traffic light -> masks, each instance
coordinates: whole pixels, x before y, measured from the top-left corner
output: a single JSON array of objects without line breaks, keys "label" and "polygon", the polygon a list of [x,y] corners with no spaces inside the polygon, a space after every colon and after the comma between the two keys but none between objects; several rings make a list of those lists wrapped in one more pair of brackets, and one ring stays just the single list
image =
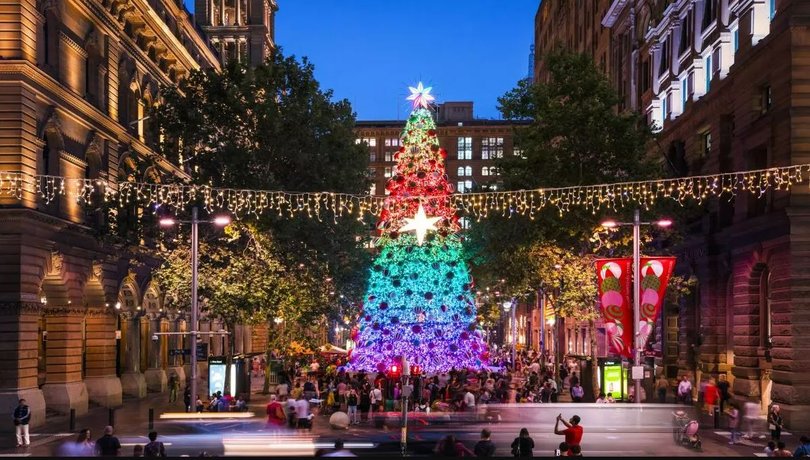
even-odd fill
[{"label": "traffic light", "polygon": [[390,366],[388,374],[390,378],[397,378],[400,376],[401,370],[400,366],[396,364],[394,364]]},{"label": "traffic light", "polygon": [[410,367],[411,373],[411,375],[416,376],[417,376],[421,375],[422,371],[420,366],[418,365],[413,365]]}]

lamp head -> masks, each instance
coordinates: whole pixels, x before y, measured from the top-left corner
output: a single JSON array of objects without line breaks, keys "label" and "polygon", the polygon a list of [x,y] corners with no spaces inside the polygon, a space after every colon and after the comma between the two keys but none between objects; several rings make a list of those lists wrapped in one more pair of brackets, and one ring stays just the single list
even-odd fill
[{"label": "lamp head", "polygon": [[172,217],[167,216],[162,218],[159,221],[160,226],[165,227],[170,227],[175,225],[176,224],[176,220]]},{"label": "lamp head", "polygon": [[656,224],[660,227],[664,228],[669,227],[673,224],[673,221],[669,219],[662,219],[656,222]]},{"label": "lamp head", "polygon": [[618,226],[618,224],[616,221],[612,220],[606,220],[601,223],[601,226],[605,228],[614,228]]},{"label": "lamp head", "polygon": [[221,215],[219,216],[215,216],[213,222],[215,225],[220,226],[226,226],[230,224],[232,220],[231,220],[230,216],[225,215]]}]

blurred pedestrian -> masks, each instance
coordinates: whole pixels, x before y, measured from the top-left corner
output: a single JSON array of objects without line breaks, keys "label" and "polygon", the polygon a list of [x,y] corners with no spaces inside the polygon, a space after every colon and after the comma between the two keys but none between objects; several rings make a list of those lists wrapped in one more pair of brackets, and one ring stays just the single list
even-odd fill
[{"label": "blurred pedestrian", "polygon": [[95,442],[95,452],[100,456],[118,456],[121,448],[121,444],[118,438],[113,435],[113,426],[106,426],[104,430],[104,435]]},{"label": "blurred pedestrian", "polygon": [[571,394],[573,402],[582,402],[584,395],[584,390],[583,388],[578,381],[571,387]]},{"label": "blurred pedestrian", "polygon": [[719,398],[719,391],[716,386],[714,378],[710,378],[707,383],[704,389],[704,393],[703,400],[705,404],[707,412],[710,416],[714,416],[714,408]]},{"label": "blurred pedestrian", "polygon": [[744,408],[743,421],[745,422],[747,434],[743,436],[749,438],[753,438],[754,434],[754,426],[759,417],[760,413],[760,404],[753,401],[748,401],[744,404]]},{"label": "blurred pedestrian", "polygon": [[786,448],[786,444],[782,441],[778,441],[777,444],[777,449],[773,452],[773,457],[793,457],[793,455],[791,451],[787,449]]},{"label": "blurred pedestrian", "polygon": [[601,392],[600,392],[595,402],[598,404],[605,404],[608,402],[605,393]]},{"label": "blurred pedestrian", "polygon": [[92,440],[92,436],[91,432],[89,428],[85,428],[80,431],[75,443],[74,455],[79,456],[90,457],[95,455],[95,446]]},{"label": "blurred pedestrian", "polygon": [[441,439],[433,451],[439,456],[454,457],[472,456],[476,455],[460,442],[456,439],[454,435],[450,434]]},{"label": "blurred pedestrian", "polygon": [[[581,442],[584,432],[583,428],[580,424],[581,419],[578,415],[574,415],[567,422],[563,419],[561,413],[557,417],[554,429],[554,433],[557,435],[565,435],[565,441],[569,447],[578,446]],[[559,423],[562,422],[566,429],[562,430],[559,429]]]},{"label": "blurred pedestrian", "polygon": [[768,457],[773,457],[773,455],[776,449],[776,445],[773,441],[769,441],[764,449],[765,456]]},{"label": "blurred pedestrian", "polygon": [[30,443],[29,422],[30,424],[31,412],[29,406],[27,406],[25,399],[20,399],[13,413],[13,419],[15,427],[16,437],[16,447],[29,447]]},{"label": "blurred pedestrian", "polygon": [[717,388],[719,393],[719,397],[720,413],[724,412],[726,403],[727,405],[731,398],[730,390],[730,386],[726,376],[726,374],[720,374],[718,383],[717,384]]},{"label": "blurred pedestrian", "polygon": [[658,397],[659,403],[663,404],[666,403],[666,397],[667,391],[669,387],[669,382],[662,372],[656,381],[655,387]]},{"label": "blurred pedestrian", "polygon": [[570,452],[569,456],[582,456],[581,446],[580,445],[570,446]]},{"label": "blurred pedestrian", "polygon": [[137,444],[133,446],[133,452],[132,456],[135,457],[143,457],[143,453],[144,449],[143,445]]},{"label": "blurred pedestrian", "polygon": [[183,400],[186,412],[191,412],[192,408],[191,403],[191,393],[190,386],[186,384],[185,390],[184,388]]},{"label": "blurred pedestrian", "polygon": [[692,385],[687,375],[683,375],[682,379],[677,388],[677,396],[679,401],[687,405],[691,405],[692,401]]},{"label": "blurred pedestrian", "polygon": [[775,403],[771,408],[769,412],[768,419],[768,428],[771,434],[771,440],[776,442],[780,441],[781,437],[781,433],[783,426],[783,419],[781,415],[780,406]]},{"label": "blurred pedestrian", "polygon": [[810,438],[806,435],[802,435],[800,438],[800,445],[794,452],[794,457],[810,457]]},{"label": "blurred pedestrian", "polygon": [[535,444],[533,440],[530,436],[527,428],[521,428],[518,438],[515,438],[511,444],[511,452],[514,457],[532,457]]},{"label": "blurred pedestrian", "polygon": [[559,457],[564,456],[569,456],[570,454],[569,452],[570,448],[566,442],[561,442],[558,447],[555,451],[555,456]]},{"label": "blurred pedestrian", "polygon": [[150,431],[148,435],[150,442],[145,445],[144,450],[144,457],[166,457],[165,447],[163,442],[157,441],[158,433],[155,431]]},{"label": "blurred pedestrian", "polygon": [[173,403],[177,401],[177,395],[179,388],[179,379],[176,373],[173,371],[169,378],[168,383],[169,388],[170,392],[169,397],[169,403]]},{"label": "blurred pedestrian", "polygon": [[286,416],[282,406],[278,400],[276,395],[270,395],[270,401],[266,407],[267,423],[275,427],[281,427],[285,425],[286,421]]},{"label": "blurred pedestrian", "polygon": [[728,426],[730,433],[730,440],[729,444],[733,445],[739,440],[740,434],[739,428],[740,420],[740,413],[735,404],[731,403],[728,408]]},{"label": "blurred pedestrian", "polygon": [[357,411],[358,409],[359,399],[357,393],[353,387],[351,387],[348,392],[346,396],[346,400],[348,413],[347,414],[349,418],[349,423],[355,425],[359,424],[359,420]]},{"label": "blurred pedestrian", "polygon": [[483,429],[481,432],[481,438],[475,445],[473,451],[476,457],[493,457],[496,449],[494,444],[491,440],[491,433],[489,429]]}]

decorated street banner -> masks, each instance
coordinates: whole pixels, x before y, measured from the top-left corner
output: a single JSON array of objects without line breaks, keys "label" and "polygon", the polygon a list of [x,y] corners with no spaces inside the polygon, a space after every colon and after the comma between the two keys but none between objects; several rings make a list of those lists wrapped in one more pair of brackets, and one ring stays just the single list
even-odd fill
[{"label": "decorated street banner", "polygon": [[610,352],[619,356],[632,357],[633,313],[631,294],[631,274],[632,258],[619,258],[617,259],[600,259],[596,261],[596,268],[598,276],[598,289],[600,301],[600,307],[609,341]]},{"label": "decorated street banner", "polygon": [[641,257],[640,262],[640,303],[639,342],[638,346],[643,349],[646,344],[660,313],[665,296],[668,283],[676,262],[676,257]]}]

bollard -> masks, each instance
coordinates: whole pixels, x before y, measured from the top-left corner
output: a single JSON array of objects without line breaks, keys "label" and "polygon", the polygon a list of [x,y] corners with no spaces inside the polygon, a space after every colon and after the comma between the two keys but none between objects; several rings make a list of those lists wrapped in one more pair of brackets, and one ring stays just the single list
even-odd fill
[{"label": "bollard", "polygon": [[70,410],[69,419],[69,429],[70,433],[75,431],[76,421],[76,413],[75,409],[71,408]]},{"label": "bollard", "polygon": [[720,421],[721,413],[719,407],[715,406],[713,410],[714,426],[715,430],[720,428]]},{"label": "bollard", "polygon": [[154,427],[154,409],[150,407],[148,414],[148,428],[151,432],[152,431]]},{"label": "bollard", "polygon": [[108,425],[114,427],[115,425],[115,409],[113,408],[109,408],[108,413]]}]

